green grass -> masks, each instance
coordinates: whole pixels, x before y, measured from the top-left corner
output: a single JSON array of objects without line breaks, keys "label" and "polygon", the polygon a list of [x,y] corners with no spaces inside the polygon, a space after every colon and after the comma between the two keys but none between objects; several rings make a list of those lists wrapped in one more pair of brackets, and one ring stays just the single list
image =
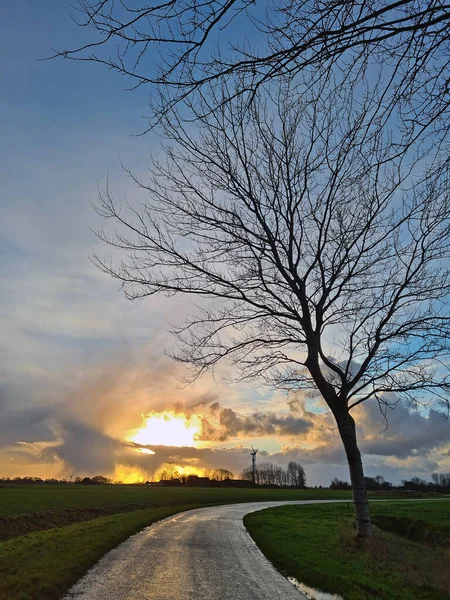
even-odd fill
[{"label": "green grass", "polygon": [[[155,521],[181,511],[204,506],[237,502],[283,500],[352,499],[348,491],[203,488],[156,488],[141,486],[107,486],[29,485],[0,488],[0,535],[11,539],[0,542],[0,600],[52,600],[58,598],[65,591],[109,550],[115,547],[129,536]],[[352,510],[345,504],[342,508],[348,517]],[[310,510],[306,505],[299,510]]]},{"label": "green grass", "polygon": [[446,501],[430,502],[388,504],[387,508],[383,503],[371,504],[371,511],[373,523],[381,529],[400,535],[408,539],[430,545],[445,548],[450,548],[450,502]]},{"label": "green grass", "polygon": [[314,490],[244,489],[222,488],[163,488],[134,485],[85,486],[81,485],[35,485],[0,487],[0,516],[9,517],[47,510],[61,510],[65,508],[84,508],[117,505],[119,509],[122,505],[136,504],[152,507],[174,505],[196,502],[207,504],[273,500],[295,499],[304,499],[351,498],[351,493],[346,491]]},{"label": "green grass", "polygon": [[142,510],[99,518],[95,520],[51,530],[37,532],[0,543],[0,600],[56,600],[108,551],[133,534],[156,521],[186,509],[198,507],[194,504]]},{"label": "green grass", "polygon": [[[106,553],[134,533],[155,521],[181,511],[209,505],[253,501],[311,499],[350,498],[349,492],[331,492],[327,490],[292,490],[196,488],[153,488],[141,486],[63,486],[32,485],[0,488],[0,528],[0,533],[9,534],[10,539],[0,542],[0,600],[55,600]],[[28,533],[30,526],[41,530]],[[80,521],[68,525],[68,518]],[[106,511],[111,511],[116,514],[101,515]]]},{"label": "green grass", "polygon": [[381,515],[389,515],[393,517],[406,518],[413,520],[419,519],[435,526],[450,525],[450,499],[440,499],[436,500],[412,501],[404,502],[398,501],[388,502],[370,502],[370,509],[371,513],[374,518]]},{"label": "green grass", "polygon": [[30,485],[14,488],[0,488],[0,541],[37,531],[64,526],[78,522],[82,522],[109,515],[151,508],[177,506],[195,503],[201,505],[209,505],[251,501],[335,498],[350,498],[349,492],[334,492],[327,490],[292,490],[200,488],[156,488],[141,486],[65,486]]},{"label": "green grass", "polygon": [[[347,600],[371,600],[375,598],[386,600],[450,600],[450,553],[448,549],[424,545],[386,531],[378,531],[372,541],[364,545],[357,544],[355,537],[352,508],[344,504],[324,505],[274,508],[247,515],[244,522],[256,543],[279,570],[308,585],[330,593],[340,594]],[[435,528],[443,519],[445,528],[450,526],[450,502],[446,501],[371,503],[371,509],[375,519],[385,517],[408,519],[412,522],[420,520]]]}]

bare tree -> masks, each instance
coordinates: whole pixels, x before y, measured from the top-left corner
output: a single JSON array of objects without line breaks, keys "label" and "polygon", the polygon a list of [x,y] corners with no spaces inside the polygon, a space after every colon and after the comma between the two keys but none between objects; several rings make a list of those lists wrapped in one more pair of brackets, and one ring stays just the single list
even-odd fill
[{"label": "bare tree", "polygon": [[234,475],[232,471],[222,468],[218,468],[220,469],[215,469],[210,472],[211,473],[206,473],[206,477],[207,476],[211,479],[217,481],[223,481],[227,479],[233,479]]},{"label": "bare tree", "polygon": [[164,468],[160,471],[159,475],[159,479],[162,481],[172,480],[176,479],[180,479],[181,475],[175,463],[165,463]]},{"label": "bare tree", "polygon": [[359,79],[364,74],[376,78],[378,72],[384,75],[383,113],[386,117],[396,108],[401,114],[402,125],[410,134],[417,129],[428,128],[438,120],[442,131],[448,129],[449,87],[450,76],[449,43],[450,5],[442,0],[287,0],[262,4],[247,0],[209,0],[199,3],[188,0],[171,0],[153,3],[106,0],[78,0],[74,16],[84,28],[92,32],[92,39],[80,47],[56,51],[55,55],[70,59],[102,63],[129,79],[131,87],[146,85],[160,89],[161,93],[154,106],[154,116],[159,117],[176,104],[201,90],[205,85],[238,75],[243,84],[232,92],[253,97],[259,87],[277,78],[310,70],[320,74],[330,69],[344,71],[347,78]]},{"label": "bare tree", "polygon": [[[271,486],[275,485],[281,487],[293,487],[302,488],[306,487],[306,474],[304,468],[299,464],[291,461],[286,469],[268,462],[263,462],[258,465],[255,470],[255,481],[256,485]],[[242,479],[253,481],[253,468],[245,468],[241,475]]]},{"label": "bare tree", "polygon": [[[352,410],[364,401],[377,402],[384,413],[401,398],[414,402],[435,401],[448,409],[449,369],[450,205],[447,164],[423,142],[398,150],[395,121],[390,132],[375,119],[380,102],[379,88],[370,80],[355,101],[354,86],[334,85],[331,77],[317,85],[286,84],[280,90],[256,98],[250,109],[240,95],[232,102],[220,104],[220,96],[234,96],[228,89],[212,91],[202,98],[203,105],[190,107],[200,117],[201,133],[194,137],[175,113],[163,122],[166,136],[171,141],[165,162],[155,164],[148,182],[139,183],[149,197],[140,210],[117,205],[108,187],[99,200],[98,213],[115,221],[119,231],[111,237],[100,231],[101,238],[129,255],[116,265],[94,257],[102,269],[120,281],[129,299],[149,297],[158,293],[187,295],[198,299],[197,314],[176,331],[180,352],[174,357],[192,368],[194,378],[224,359],[232,363],[238,378],[262,381],[277,388],[315,390],[332,411],[346,452],[352,484],[358,535],[372,535],[363,471]],[[208,107],[221,105],[212,113]]]},{"label": "bare tree", "polygon": [[431,476],[432,481],[437,488],[439,489],[440,488],[443,492],[448,491],[446,492],[450,491],[450,473],[432,473]]},{"label": "bare tree", "polygon": [[253,482],[253,469],[250,467],[246,468],[245,467],[241,473],[241,479]]},{"label": "bare tree", "polygon": [[290,461],[287,468],[287,474],[289,483],[292,487],[301,488],[306,488],[306,474],[303,466],[298,463],[294,461]]}]

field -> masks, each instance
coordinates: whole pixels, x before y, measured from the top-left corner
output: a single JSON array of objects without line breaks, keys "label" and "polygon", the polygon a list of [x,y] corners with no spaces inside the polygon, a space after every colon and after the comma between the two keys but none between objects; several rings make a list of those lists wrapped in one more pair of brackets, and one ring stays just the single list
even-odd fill
[{"label": "field", "polygon": [[344,504],[275,508],[247,515],[244,522],[251,535],[266,555],[279,570],[305,584],[329,593],[339,594],[346,600],[369,600],[376,598],[387,600],[450,600],[450,500],[371,503],[371,511],[376,528],[375,535],[370,542],[363,544],[356,542],[351,505]]},{"label": "field", "polygon": [[101,517],[151,508],[155,509],[194,504],[200,506],[238,502],[287,499],[292,500],[301,499],[350,498],[351,494],[346,491],[308,490],[246,489],[218,488],[163,488],[127,485],[99,486],[61,485],[31,485],[0,488],[0,542],[36,531],[60,527]]},{"label": "field", "polygon": [[198,502],[207,504],[287,499],[325,499],[329,498],[342,499],[351,498],[351,491],[305,490],[254,489],[175,487],[154,487],[138,485],[95,485],[91,486],[75,485],[25,485],[21,486],[0,487],[0,516],[7,517],[45,510],[55,510],[59,511],[63,509],[114,506],[120,507],[136,504],[150,506],[166,506],[170,504],[180,504]]},{"label": "field", "polygon": [[350,492],[331,492],[327,490],[228,489],[214,488],[156,488],[141,486],[117,486],[29,485],[0,488],[0,578],[0,600],[55,600],[109,550],[134,533],[156,521],[178,512],[208,505],[253,501],[311,499],[350,499]]},{"label": "field", "polygon": [[[288,508],[273,512],[255,513],[256,527],[261,534],[261,544],[267,554],[276,552],[281,562],[272,559],[280,569],[296,575],[303,574],[304,560],[300,559],[300,566],[283,555],[284,549],[297,557],[301,556],[296,545],[301,539],[301,549],[305,547],[305,531],[309,531],[309,538],[324,542],[331,530],[331,545],[324,545],[322,558],[315,548],[309,550],[316,567],[307,569],[311,576],[310,583],[317,577],[322,581],[319,566],[321,559],[328,570],[331,552],[341,553],[343,543],[345,552],[350,553],[350,565],[361,550],[353,546],[351,495],[349,491],[206,488],[163,488],[127,485],[120,486],[30,485],[0,487],[0,600],[56,600],[80,577],[109,550],[134,533],[156,521],[181,511],[199,507],[237,502],[276,500],[342,499],[350,502],[339,505],[303,506],[291,513]],[[434,546],[449,532],[438,525],[443,518],[448,523],[448,511],[450,504],[424,502],[407,504],[394,502],[373,504],[374,519],[378,526],[397,533],[384,534],[396,539],[398,533],[425,537],[434,553]],[[410,524],[412,506],[416,506],[421,520],[412,531]],[[418,596],[393,596],[396,600],[405,597],[427,599],[450,598],[445,595]],[[449,561],[448,550],[441,550],[441,560]],[[348,596],[347,600],[377,597],[378,596]],[[267,536],[275,543],[264,546]],[[440,565],[439,561],[427,566],[431,569]],[[369,587],[371,574],[365,585]]]}]

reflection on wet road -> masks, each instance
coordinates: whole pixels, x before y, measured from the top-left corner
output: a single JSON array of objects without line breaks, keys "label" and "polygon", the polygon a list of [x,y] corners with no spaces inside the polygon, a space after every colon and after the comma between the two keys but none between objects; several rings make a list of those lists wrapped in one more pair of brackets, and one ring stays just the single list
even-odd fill
[{"label": "reflection on wet road", "polygon": [[245,514],[266,508],[288,504],[303,504],[312,502],[264,502],[230,505],[193,510],[170,517],[151,526],[130,538],[114,550],[110,552],[70,590],[64,599],[95,600],[300,600],[307,598],[300,591],[277,571],[261,553],[248,534],[242,522]]}]

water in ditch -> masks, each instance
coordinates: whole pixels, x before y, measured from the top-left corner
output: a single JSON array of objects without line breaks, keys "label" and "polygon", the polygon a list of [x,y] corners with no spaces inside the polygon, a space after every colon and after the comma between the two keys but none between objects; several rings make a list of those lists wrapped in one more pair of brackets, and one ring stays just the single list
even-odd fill
[{"label": "water in ditch", "polygon": [[341,595],[332,594],[320,591],[320,590],[310,587],[298,581],[292,577],[288,577],[288,580],[302,593],[310,600],[344,600]]}]

